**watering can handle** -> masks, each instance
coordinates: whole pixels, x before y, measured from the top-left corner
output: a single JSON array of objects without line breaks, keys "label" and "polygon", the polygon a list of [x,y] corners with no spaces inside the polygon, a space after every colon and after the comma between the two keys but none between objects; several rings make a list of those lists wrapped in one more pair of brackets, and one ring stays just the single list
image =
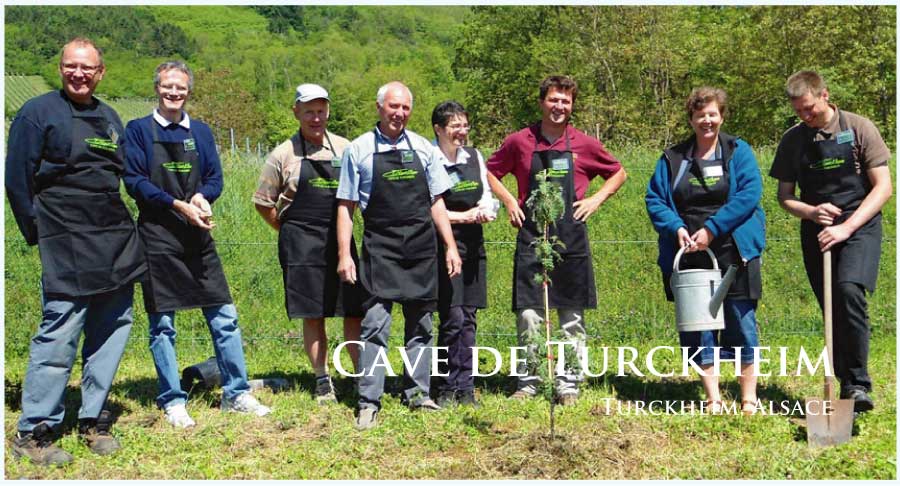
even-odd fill
[{"label": "watering can handle", "polygon": [[[681,258],[684,252],[688,248],[685,246],[680,248],[675,257],[673,264],[673,273],[678,273],[680,270],[679,266]],[[708,248],[704,251],[706,251],[713,263],[713,270],[719,270],[719,266],[716,258],[714,253]]]}]

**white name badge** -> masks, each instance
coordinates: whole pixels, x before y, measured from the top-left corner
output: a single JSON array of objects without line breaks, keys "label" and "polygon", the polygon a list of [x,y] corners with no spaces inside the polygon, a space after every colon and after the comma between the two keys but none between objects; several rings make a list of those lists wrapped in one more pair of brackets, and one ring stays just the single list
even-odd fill
[{"label": "white name badge", "polygon": [[561,158],[551,160],[552,168],[554,170],[568,170],[568,159]]},{"label": "white name badge", "polygon": [[723,167],[719,165],[715,166],[710,166],[702,168],[702,173],[704,178],[715,177],[721,177],[723,174]]},{"label": "white name badge", "polygon": [[448,172],[448,175],[451,181],[451,184],[455,186],[456,185],[461,181],[460,176],[458,173],[454,172]]}]

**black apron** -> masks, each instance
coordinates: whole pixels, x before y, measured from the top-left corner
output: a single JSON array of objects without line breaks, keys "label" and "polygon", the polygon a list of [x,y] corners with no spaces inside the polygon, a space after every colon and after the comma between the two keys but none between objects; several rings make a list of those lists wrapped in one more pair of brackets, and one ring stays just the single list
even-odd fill
[{"label": "black apron", "polygon": [[35,196],[35,214],[38,231],[38,244],[42,267],[42,284],[44,293],[78,297],[111,291],[140,278],[147,269],[134,221],[121,198],[119,186],[123,169],[124,149],[119,143],[122,136],[99,109],[89,112],[79,112],[69,102],[72,113],[71,149],[65,161],[66,168],[63,174],[42,186]]},{"label": "black apron", "polygon": [[[150,277],[144,285],[143,293],[146,310],[151,313],[228,304],[232,301],[227,282],[210,232],[190,224],[173,208],[164,209],[142,205],[140,209],[139,228],[147,253]],[[199,155],[193,138],[186,139],[182,142],[160,142],[156,120],[151,120],[153,140],[153,156],[149,163],[150,179],[152,183],[178,200],[188,202],[200,188],[201,182]]]},{"label": "black apron", "polygon": [[[868,177],[858,169],[853,150],[856,136],[848,128],[843,113],[837,109],[840,132],[827,140],[815,141],[816,130],[808,127],[808,144],[802,152],[798,181],[801,201],[814,206],[828,202],[840,208],[843,213],[833,221],[835,225],[842,223],[853,214],[871,189]],[[832,251],[836,271],[834,282],[854,282],[863,285],[872,293],[875,288],[879,264],[882,234],[882,216],[880,211],[844,242],[835,246]],[[822,279],[822,255],[816,238],[823,227],[810,220],[801,220],[801,246],[808,277],[814,288],[820,288]]]},{"label": "black apron", "polygon": [[[550,236],[556,235],[566,247],[557,249],[563,257],[550,274],[549,299],[550,308],[583,309],[596,307],[596,292],[591,254],[586,225],[573,217],[573,203],[575,199],[574,176],[574,163],[569,136],[565,134],[566,151],[550,150],[538,151],[536,139],[529,176],[529,194],[537,184],[536,177],[539,172],[550,168],[550,180],[561,185],[565,208],[564,214],[549,230]],[[514,280],[512,306],[514,310],[543,308],[543,286],[535,281],[535,276],[543,272],[532,243],[542,232],[532,218],[532,213],[526,204],[525,213],[526,219],[517,236],[514,266]]]},{"label": "black apron", "polygon": [[[486,254],[484,244],[482,224],[452,224],[452,230],[462,262],[462,273],[451,280],[448,276],[443,245],[439,245],[439,309],[446,311],[452,306],[470,306],[484,309],[487,305],[486,278]],[[445,167],[453,185],[449,193],[443,198],[448,211],[464,212],[478,205],[484,190],[481,180],[481,170],[476,150],[463,146],[469,157],[466,164],[457,164]]]},{"label": "black apron", "polygon": [[[289,318],[315,318],[339,316],[362,317],[362,295],[358,286],[341,282],[337,274],[336,195],[340,173],[340,157],[332,149],[333,159],[328,161],[314,160],[307,157],[306,143],[300,134],[301,151],[302,155],[296,193],[292,203],[282,215],[278,241],[279,259],[283,272],[286,311]],[[350,250],[354,263],[358,264],[355,244],[351,236]]]},{"label": "black apron", "polygon": [[[721,145],[717,147],[715,160],[695,159],[689,160],[689,168],[673,189],[673,199],[678,213],[687,226],[688,235],[692,235],[705,226],[707,219],[713,215],[727,202],[730,186],[730,177],[728,164],[722,159]],[[732,299],[759,300],[762,294],[760,259],[756,258],[744,263],[731,234],[723,234],[713,239],[709,246],[716,258],[723,275],[730,265],[736,265],[738,269],[735,279],[728,291],[727,298]],[[712,264],[706,252],[698,252],[682,255],[680,269],[712,268]],[[673,300],[668,275],[663,275],[667,300]],[[677,167],[670,168],[670,173],[677,174]],[[678,250],[677,241],[674,250]]]},{"label": "black apron", "polygon": [[[427,311],[435,311],[438,285],[437,270],[437,248],[436,234],[431,217],[431,197],[423,165],[408,139],[409,150],[396,149],[373,153],[372,184],[371,193],[367,206],[363,212],[364,226],[360,280],[371,298],[421,306]],[[377,151],[377,135],[375,146]]]}]

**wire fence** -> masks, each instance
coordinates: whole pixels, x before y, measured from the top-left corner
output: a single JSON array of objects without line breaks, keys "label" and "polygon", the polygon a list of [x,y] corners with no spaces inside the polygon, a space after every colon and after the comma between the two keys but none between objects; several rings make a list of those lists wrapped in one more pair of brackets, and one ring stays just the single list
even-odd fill
[{"label": "wire fence", "polygon": [[[672,304],[664,299],[658,268],[655,263],[657,239],[643,212],[643,206],[618,202],[643,196],[643,188],[631,184],[611,202],[622,205],[593,217],[590,243],[597,282],[598,309],[584,311],[589,345],[667,340],[677,341]],[[302,347],[301,323],[287,320],[283,307],[282,271],[277,258],[277,237],[246,208],[246,197],[234,195],[252,193],[251,182],[241,188],[229,190],[220,221],[225,229],[215,240],[241,319],[244,340],[250,346],[264,347],[277,344]],[[763,259],[763,296],[757,316],[761,338],[781,336],[817,337],[821,335],[821,318],[803,269],[796,229],[797,220],[775,209],[768,211],[767,224],[771,229]],[[516,345],[515,317],[510,308],[512,255],[515,247],[515,231],[502,221],[486,231],[489,297],[487,309],[479,311],[478,343]],[[869,312],[876,333],[896,334],[895,265],[896,244],[891,225],[886,223],[879,292],[870,299]],[[12,279],[20,286],[18,292],[32,292],[37,283],[38,267],[22,266],[10,271],[10,259],[20,255],[37,264],[36,253],[28,249],[18,234],[7,230],[5,241],[7,252],[7,293]],[[227,170],[237,169],[230,180],[253,179],[262,161],[262,145],[257,152],[245,142],[244,147],[235,143],[236,156],[222,157]],[[200,311],[179,312],[178,340],[188,346],[210,346],[211,339]],[[7,299],[7,324],[11,317],[32,329],[40,317],[39,303],[35,300],[12,310]],[[130,345],[147,346],[146,316],[142,311],[140,288],[136,295],[135,326]],[[402,318],[396,309],[391,346],[403,345]],[[328,329],[331,336],[341,336],[339,319],[328,319]],[[654,168],[644,165],[626,168],[631,173],[649,174]],[[435,336],[440,320],[435,316]],[[15,338],[27,342],[24,334]]]}]

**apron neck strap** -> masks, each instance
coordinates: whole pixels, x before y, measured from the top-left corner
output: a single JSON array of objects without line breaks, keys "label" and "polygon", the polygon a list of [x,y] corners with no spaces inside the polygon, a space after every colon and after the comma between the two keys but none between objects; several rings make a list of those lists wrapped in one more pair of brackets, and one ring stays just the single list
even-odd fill
[{"label": "apron neck strap", "polygon": [[836,114],[838,115],[839,127],[840,131],[844,131],[848,130],[845,117],[842,111],[841,110],[836,108]]},{"label": "apron neck strap", "polygon": [[[305,139],[301,131],[298,131],[301,145],[302,158],[307,158],[307,154],[306,145]],[[324,137],[328,144],[328,149],[332,152],[333,156],[339,155],[335,152],[333,144],[328,135],[327,129],[324,134]]]}]

